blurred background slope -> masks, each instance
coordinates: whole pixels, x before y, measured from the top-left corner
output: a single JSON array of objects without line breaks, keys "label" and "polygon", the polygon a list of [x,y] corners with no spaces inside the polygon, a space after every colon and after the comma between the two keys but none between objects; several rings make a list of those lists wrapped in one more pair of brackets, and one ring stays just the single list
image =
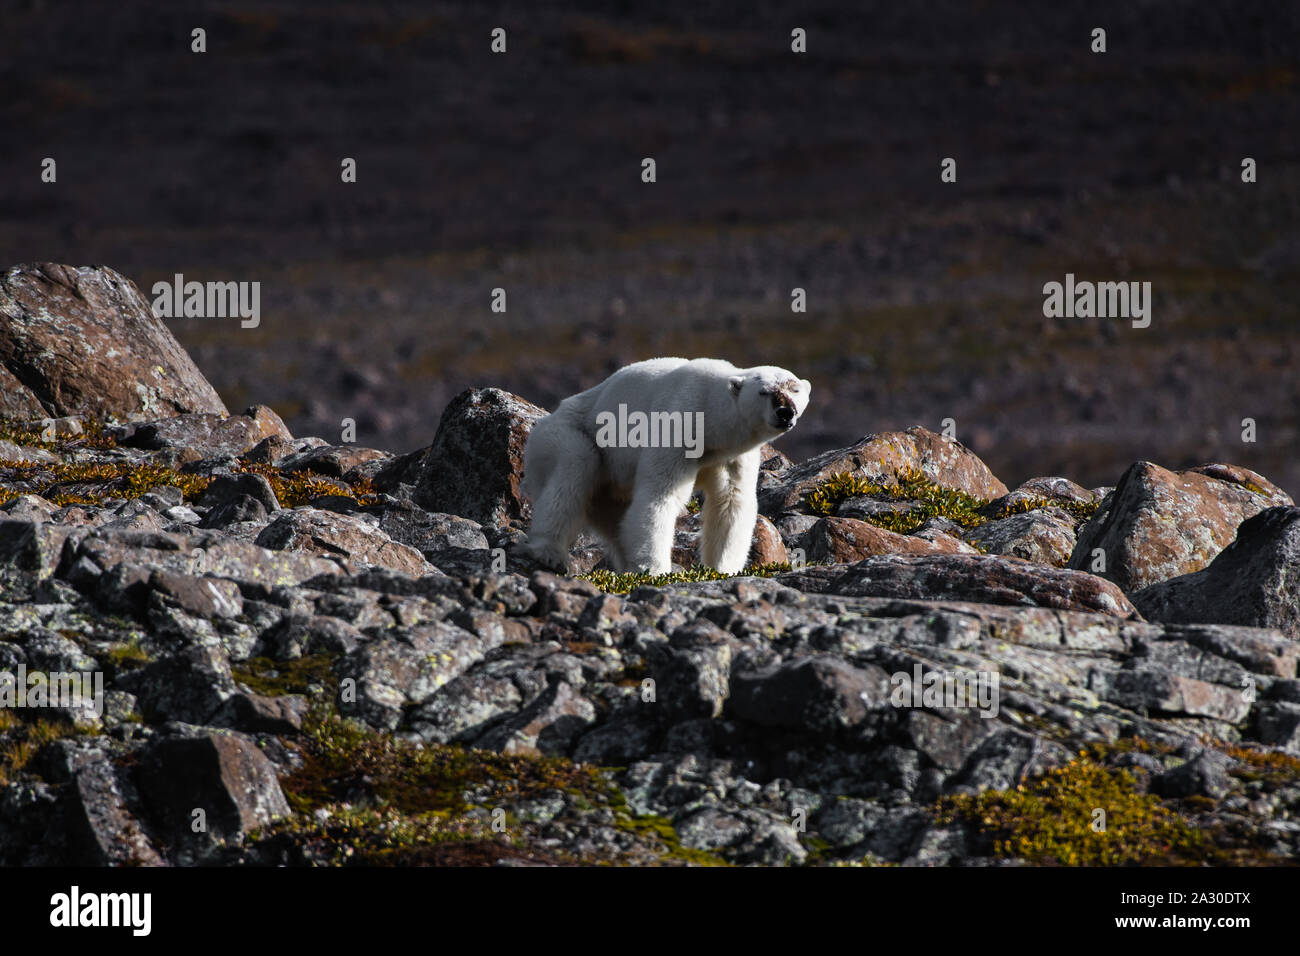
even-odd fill
[{"label": "blurred background slope", "polygon": [[[158,279],[261,281],[262,326],[244,331],[236,320],[174,319],[169,324],[232,409],[254,401],[274,405],[296,433],[337,437],[341,418],[356,418],[360,443],[402,451],[429,443],[445,401],[468,385],[498,385],[548,407],[630,361],[662,354],[723,356],[740,365],[784,364],[815,383],[808,418],[781,446],[797,458],[888,428],[955,420],[958,434],[1011,486],[1032,475],[1061,473],[1089,485],[1112,483],[1135,458],[1177,467],[1212,458],[1247,465],[1300,494],[1300,305],[1300,5],[1293,2],[821,3],[695,2],[654,10],[631,2],[113,3],[6,2],[0,46],[0,262],[107,263],[148,289]],[[1150,329],[1116,319],[1044,319],[1042,285],[1070,272],[1080,279],[1151,281],[1155,296]],[[1088,52],[1092,27],[1108,30],[1108,54]],[[939,182],[940,159],[958,159],[958,184]],[[808,55],[790,53],[790,29],[808,30]],[[358,159],[358,184],[339,182],[342,157]],[[489,52],[490,30],[508,29],[508,54]],[[58,184],[38,181],[44,156],[58,159]],[[189,31],[206,28],[208,53],[189,53]],[[808,313],[790,312],[791,288],[807,289]],[[1258,444],[1242,445],[1242,418],[1258,420]],[[508,292],[506,315],[488,310],[492,288]],[[658,183],[640,182],[640,160],[657,161]],[[1244,156],[1258,161],[1258,183],[1240,181]]]}]

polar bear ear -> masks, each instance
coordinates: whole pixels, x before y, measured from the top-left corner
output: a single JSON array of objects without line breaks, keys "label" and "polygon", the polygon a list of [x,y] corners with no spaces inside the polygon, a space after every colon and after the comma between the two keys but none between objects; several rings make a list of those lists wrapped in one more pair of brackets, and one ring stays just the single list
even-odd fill
[{"label": "polar bear ear", "polygon": [[740,375],[730,377],[728,384],[731,392],[733,396],[738,396],[742,389],[745,381],[745,377]]}]

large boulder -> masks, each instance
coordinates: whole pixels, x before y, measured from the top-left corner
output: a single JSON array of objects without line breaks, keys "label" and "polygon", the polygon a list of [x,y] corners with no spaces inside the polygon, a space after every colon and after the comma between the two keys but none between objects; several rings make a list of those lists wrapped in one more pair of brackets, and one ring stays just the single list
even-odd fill
[{"label": "large boulder", "polygon": [[275,768],[252,739],[238,734],[206,731],[192,736],[154,740],[142,756],[138,773],[142,794],[159,835],[169,848],[173,861],[183,864],[195,863],[223,842],[233,841],[292,813],[278,781]]},{"label": "large boulder", "polygon": [[1204,569],[1149,586],[1133,594],[1133,602],[1149,620],[1171,623],[1215,623],[1277,628],[1293,639],[1300,640],[1300,507],[1277,507],[1267,509],[1240,523],[1235,540]]},{"label": "large boulder", "polygon": [[824,453],[783,471],[777,480],[759,490],[759,511],[769,516],[799,509],[808,494],[819,484],[836,473],[854,473],[870,480],[891,483],[900,472],[919,471],[941,486],[962,491],[977,498],[990,499],[1006,495],[1008,490],[976,455],[959,442],[915,426],[904,431],[868,435],[852,446]]},{"label": "large boulder", "polygon": [[532,426],[548,412],[517,396],[495,388],[475,388],[461,393],[449,403],[441,418],[436,436],[414,475],[413,501],[428,510],[458,515],[488,526],[500,526],[512,519],[526,519],[531,512],[519,488],[523,475],[523,451]]},{"label": "large boulder", "polygon": [[107,267],[74,267],[48,263],[17,265],[0,277],[0,416],[25,419],[79,415],[98,420],[140,420],[189,413],[228,414],[223,402],[161,320],[154,316],[150,305],[133,282]]},{"label": "large boulder", "polygon": [[1106,566],[1095,571],[1131,593],[1159,582],[1203,569],[1233,540],[1242,521],[1269,507],[1294,504],[1289,496],[1262,476],[1238,466],[1212,464],[1174,473],[1147,461],[1139,461],[1130,467],[1096,513],[1080,531],[1068,568],[1093,570],[1095,548],[1103,552]]}]

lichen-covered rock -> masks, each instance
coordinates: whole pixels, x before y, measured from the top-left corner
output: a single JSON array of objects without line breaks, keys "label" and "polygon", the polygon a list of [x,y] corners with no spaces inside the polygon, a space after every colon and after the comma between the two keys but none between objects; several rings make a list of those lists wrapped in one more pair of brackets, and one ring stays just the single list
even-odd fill
[{"label": "lichen-covered rock", "polygon": [[770,517],[800,508],[809,493],[819,484],[835,473],[854,473],[872,480],[891,480],[900,473],[919,471],[940,486],[956,489],[978,498],[991,499],[1007,494],[1007,487],[996,478],[982,461],[959,442],[916,426],[901,432],[888,432],[867,436],[848,448],[829,451],[785,470],[777,482],[759,490],[759,510]]},{"label": "lichen-covered rock", "polygon": [[552,684],[529,706],[510,719],[502,722],[475,741],[475,746],[508,754],[552,755],[570,753],[574,741],[585,732],[596,719],[596,709],[566,681],[558,680]]},{"label": "lichen-covered rock", "polygon": [[491,526],[529,517],[530,509],[520,490],[523,473],[523,451],[532,426],[547,412],[512,393],[493,388],[470,389],[455,397],[443,412],[435,438],[420,466],[412,495],[415,503],[431,511],[451,513]]},{"label": "lichen-covered rock", "polygon": [[[1096,513],[1081,529],[1068,567],[1093,570],[1130,593],[1171,578],[1201,570],[1234,539],[1239,523],[1269,507],[1294,504],[1288,495],[1261,476],[1237,466],[1211,464],[1175,473],[1144,460],[1130,467]],[[1094,552],[1100,550],[1105,568],[1097,567]]]},{"label": "lichen-covered rock", "polygon": [[1100,500],[1096,491],[1086,489],[1071,480],[1061,477],[1049,476],[1029,479],[1007,494],[990,502],[984,512],[991,516],[1006,514],[1009,509],[1013,509],[1026,503],[1036,503],[1040,499],[1084,505],[1093,503]]},{"label": "lichen-covered rock", "polygon": [[846,568],[812,567],[778,576],[782,582],[805,591],[862,596],[937,599],[1090,611],[1128,618],[1139,618],[1138,612],[1119,588],[1099,577],[1082,572],[1051,568],[1000,556],[939,554],[914,556],[887,555],[868,558]]},{"label": "lichen-covered rock", "polygon": [[763,671],[736,674],[733,678],[729,708],[736,716],[761,726],[798,730],[813,734],[832,734],[849,730],[862,722],[872,709],[883,709],[889,706],[889,676],[878,666],[854,667],[832,657],[816,656],[778,665]]},{"label": "lichen-covered rock", "polygon": [[5,565],[32,572],[43,578],[52,574],[62,558],[64,546],[70,537],[75,537],[71,528],[47,520],[50,516],[37,513],[34,520],[18,519],[0,520],[0,565]]},{"label": "lichen-covered rock", "polygon": [[84,866],[156,866],[164,864],[164,859],[151,842],[145,827],[139,819],[139,796],[130,770],[115,763],[112,751],[102,741],[93,739],[55,741],[44,756],[43,763],[49,776],[64,785],[65,795],[64,821],[67,860]]},{"label": "lichen-covered rock", "polygon": [[342,660],[337,670],[340,680],[353,680],[356,690],[355,699],[342,698],[341,707],[345,713],[355,713],[374,725],[390,729],[397,727],[407,706],[419,704],[480,660],[492,649],[505,641],[504,631],[477,635],[442,621],[428,625],[404,629],[396,639],[366,644]]},{"label": "lichen-covered rock", "polygon": [[1173,623],[1215,623],[1277,628],[1295,640],[1300,641],[1300,507],[1274,507],[1260,512],[1240,523],[1235,540],[1202,570],[1157,583],[1132,594],[1133,602],[1149,620]]},{"label": "lichen-covered rock", "polygon": [[147,582],[151,572],[159,569],[185,574],[210,574],[215,577],[226,577],[267,589],[299,583],[320,575],[340,574],[341,564],[307,554],[271,550],[213,531],[202,531],[189,535],[166,532],[98,528],[75,538],[75,547],[65,548],[64,558],[70,579],[79,587],[90,587],[96,579],[119,567],[132,568],[130,580]]},{"label": "lichen-covered rock", "polygon": [[987,553],[1015,557],[1038,564],[1062,567],[1068,563],[1076,542],[1075,525],[1072,516],[1058,508],[1050,507],[1037,509],[990,521],[967,532],[966,539]]},{"label": "lichen-covered rock", "polygon": [[255,539],[256,545],[278,551],[285,550],[312,554],[335,555],[369,564],[378,565],[415,576],[432,572],[432,568],[419,552],[408,546],[394,541],[376,525],[351,516],[310,508],[302,508],[280,513]]},{"label": "lichen-covered rock", "polygon": [[394,540],[423,552],[440,551],[450,548],[473,550],[488,549],[489,543],[479,523],[456,515],[426,511],[407,502],[397,502],[383,511],[378,526]]},{"label": "lichen-covered rock", "polygon": [[380,461],[392,458],[388,453],[375,449],[351,445],[333,446],[326,445],[306,450],[283,458],[276,463],[278,467],[287,472],[311,472],[337,478],[341,478],[355,468],[369,462]]},{"label": "lichen-covered rock", "polygon": [[145,422],[128,424],[115,429],[118,440],[124,446],[167,453],[159,459],[173,465],[197,461],[206,458],[231,458],[243,456],[269,437],[283,438],[289,434],[283,423],[274,412],[262,406],[255,406],[242,415],[226,416],[209,413],[184,414]]},{"label": "lichen-covered rock", "polygon": [[132,421],[188,413],[228,414],[226,407],[132,281],[105,267],[76,267],[47,263],[13,266],[0,280],[0,416],[23,419],[72,415],[104,420]]}]

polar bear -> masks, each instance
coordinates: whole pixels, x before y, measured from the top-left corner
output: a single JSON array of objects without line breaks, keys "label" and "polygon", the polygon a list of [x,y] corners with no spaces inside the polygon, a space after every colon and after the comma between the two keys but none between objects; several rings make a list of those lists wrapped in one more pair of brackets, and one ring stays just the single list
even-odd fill
[{"label": "polar bear", "polygon": [[523,551],[544,565],[568,572],[570,548],[582,529],[591,529],[605,542],[607,562],[617,570],[668,573],[676,519],[696,488],[703,492],[701,558],[704,564],[731,575],[740,571],[747,560],[757,515],[757,485],[761,444],[792,430],[809,402],[810,383],[782,368],[767,365],[744,369],[717,359],[656,358],[627,365],[598,385],[562,401],[554,412],[535,423],[526,445],[523,490],[533,501],[532,524]]}]

